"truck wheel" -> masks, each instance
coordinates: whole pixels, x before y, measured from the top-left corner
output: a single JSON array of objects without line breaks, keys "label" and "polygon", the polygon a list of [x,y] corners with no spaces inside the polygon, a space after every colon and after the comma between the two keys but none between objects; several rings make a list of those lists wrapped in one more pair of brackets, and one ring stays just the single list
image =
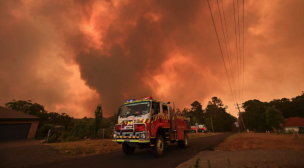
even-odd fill
[{"label": "truck wheel", "polygon": [[164,141],[163,137],[161,135],[157,135],[157,137],[156,137],[154,146],[152,146],[152,155],[157,158],[161,157],[163,155],[164,151],[165,144]]},{"label": "truck wheel", "polygon": [[184,133],[184,140],[182,140],[178,141],[178,145],[180,148],[184,148],[188,147],[188,137],[186,133]]},{"label": "truck wheel", "polygon": [[132,155],[134,153],[135,149],[135,147],[131,147],[126,143],[124,142],[122,145],[122,149],[124,154],[127,155]]}]

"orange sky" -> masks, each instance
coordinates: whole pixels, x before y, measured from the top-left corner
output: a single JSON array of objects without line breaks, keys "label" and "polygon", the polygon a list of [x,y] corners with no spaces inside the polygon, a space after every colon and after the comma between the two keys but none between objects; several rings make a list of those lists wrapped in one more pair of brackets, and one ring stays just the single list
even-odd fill
[{"label": "orange sky", "polygon": [[[126,1],[114,0],[96,1],[92,0],[47,1],[18,0],[20,1],[0,1],[0,106],[13,99],[20,100],[28,100],[45,105],[46,111],[64,112],[76,118],[85,116],[92,117],[97,104],[102,104],[106,117],[116,113],[119,105],[130,99],[139,99],[152,95],[155,99],[174,102],[178,108],[189,108],[192,101],[200,101],[204,108],[213,95],[219,97],[233,115],[237,115],[224,67],[209,10],[207,1],[154,1],[150,0],[138,1]],[[281,1],[273,0],[265,1],[245,0],[245,46],[244,87],[242,96],[236,99],[239,103],[252,99],[258,99],[264,101],[285,97],[290,98],[301,94],[304,89],[304,19],[304,1],[298,0]],[[237,75],[237,65],[233,1],[224,1],[225,14],[234,73]],[[226,48],[216,0],[209,0],[212,10],[224,55],[229,70]],[[239,0],[241,35],[243,23],[242,7],[243,1]],[[235,76],[236,86],[232,85],[235,90],[239,88],[237,76]]]}]

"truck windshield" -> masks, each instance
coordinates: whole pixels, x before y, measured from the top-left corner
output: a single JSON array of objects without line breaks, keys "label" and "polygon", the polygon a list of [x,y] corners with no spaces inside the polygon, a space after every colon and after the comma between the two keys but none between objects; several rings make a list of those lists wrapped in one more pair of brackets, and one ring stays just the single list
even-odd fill
[{"label": "truck windshield", "polygon": [[125,117],[134,115],[134,116],[138,115],[142,115],[146,114],[150,112],[150,102],[141,102],[137,103],[133,103],[124,105],[121,109],[119,116],[121,117]]}]

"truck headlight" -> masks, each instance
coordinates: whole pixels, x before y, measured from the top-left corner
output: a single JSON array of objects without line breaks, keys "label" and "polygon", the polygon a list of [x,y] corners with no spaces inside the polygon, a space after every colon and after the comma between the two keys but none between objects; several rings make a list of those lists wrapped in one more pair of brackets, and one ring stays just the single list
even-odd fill
[{"label": "truck headlight", "polygon": [[143,133],[141,135],[140,133],[140,138],[143,139],[147,136],[145,135],[147,134]]},{"label": "truck headlight", "polygon": [[114,132],[113,136],[114,140],[116,138],[116,134]]}]

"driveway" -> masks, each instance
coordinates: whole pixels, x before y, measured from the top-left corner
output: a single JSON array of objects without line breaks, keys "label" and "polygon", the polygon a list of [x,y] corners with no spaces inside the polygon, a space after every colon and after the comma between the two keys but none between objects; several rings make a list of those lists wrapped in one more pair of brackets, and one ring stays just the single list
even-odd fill
[{"label": "driveway", "polygon": [[41,140],[15,140],[13,141],[1,141],[0,144],[0,167],[3,168],[14,168],[40,164],[56,161],[64,159],[63,155],[53,150],[51,146],[39,144]]},{"label": "driveway", "polygon": [[25,140],[16,140],[4,141],[0,141],[0,149],[7,148],[18,147],[27,146],[40,145],[41,140],[31,139],[27,139]]}]

